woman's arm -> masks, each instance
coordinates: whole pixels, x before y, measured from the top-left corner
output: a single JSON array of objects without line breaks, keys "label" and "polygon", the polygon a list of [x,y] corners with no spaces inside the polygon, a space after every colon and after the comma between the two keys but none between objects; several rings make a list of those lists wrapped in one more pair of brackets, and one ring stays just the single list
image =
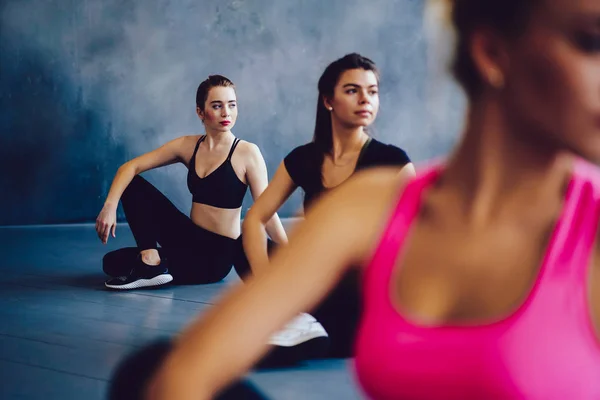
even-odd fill
[{"label": "woman's arm", "polygon": [[[268,176],[265,161],[257,146],[251,144],[251,154],[249,158],[250,162],[247,168],[247,176],[254,203],[244,218],[243,228],[243,241],[249,262],[253,271],[259,266],[265,265],[268,261],[266,238],[267,233],[275,243],[282,244],[287,244],[287,235],[276,212],[295,188],[288,186],[293,185],[288,175],[288,183],[284,193],[280,193],[276,202],[269,208],[268,213],[260,213],[261,218],[256,221],[256,211],[264,209],[265,201],[265,194],[270,196],[267,200],[267,204],[274,191],[281,192],[281,187],[277,178],[278,170],[272,182],[268,183]],[[272,185],[277,185],[274,190]]]},{"label": "woman's arm", "polygon": [[269,228],[277,211],[295,190],[296,186],[289,175],[284,164],[285,163],[281,163],[271,181],[259,197],[255,199],[255,202],[246,215],[242,226],[243,238],[243,244],[245,252],[253,272],[262,271],[269,263],[266,240],[266,231],[272,239],[277,243],[287,243],[287,240],[281,242],[274,239]]},{"label": "woman's arm", "polygon": [[124,191],[136,175],[148,170],[175,163],[182,160],[182,152],[185,142],[190,137],[181,137],[171,141],[156,149],[133,159],[120,166],[113,180],[103,207],[96,220],[96,229],[99,237],[103,243],[107,242],[110,232],[115,238],[116,220],[116,212],[119,201]]},{"label": "woman's arm", "polygon": [[276,250],[269,269],[232,288],[221,301],[188,328],[184,332],[148,389],[148,400],[184,400],[209,399],[249,369],[268,349],[269,336],[302,311],[314,308],[335,285],[350,265],[361,265],[369,255],[383,226],[382,222],[398,192],[398,176],[395,170],[370,172],[358,175],[347,184],[327,194],[311,208],[306,220],[293,230],[289,245]]}]

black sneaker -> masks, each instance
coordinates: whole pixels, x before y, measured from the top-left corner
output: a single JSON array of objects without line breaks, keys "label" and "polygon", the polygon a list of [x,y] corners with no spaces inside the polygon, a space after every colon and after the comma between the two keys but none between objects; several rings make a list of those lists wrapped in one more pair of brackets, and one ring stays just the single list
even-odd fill
[{"label": "black sneaker", "polygon": [[152,287],[164,285],[172,281],[173,277],[169,272],[164,260],[161,260],[161,264],[157,266],[151,266],[146,264],[138,257],[136,264],[128,276],[115,277],[110,279],[105,282],[105,286],[108,288],[120,290],[128,290],[147,287]]}]

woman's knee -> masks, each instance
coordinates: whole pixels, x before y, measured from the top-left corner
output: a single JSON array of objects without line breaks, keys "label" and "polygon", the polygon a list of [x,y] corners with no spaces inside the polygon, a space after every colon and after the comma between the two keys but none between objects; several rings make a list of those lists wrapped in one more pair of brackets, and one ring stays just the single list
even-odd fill
[{"label": "woman's knee", "polygon": [[135,175],[131,182],[129,184],[124,191],[120,199],[125,202],[130,198],[137,197],[141,193],[143,193],[145,187],[146,187],[150,184],[146,179],[139,175]]},{"label": "woman's knee", "polygon": [[[245,281],[252,276],[252,272],[250,264],[243,247],[243,240],[241,235],[236,241],[236,245],[234,253],[235,255],[233,259],[233,266],[236,272],[241,279]],[[278,245],[270,239],[267,239],[267,251],[269,256],[272,256],[273,252],[277,249]]]}]

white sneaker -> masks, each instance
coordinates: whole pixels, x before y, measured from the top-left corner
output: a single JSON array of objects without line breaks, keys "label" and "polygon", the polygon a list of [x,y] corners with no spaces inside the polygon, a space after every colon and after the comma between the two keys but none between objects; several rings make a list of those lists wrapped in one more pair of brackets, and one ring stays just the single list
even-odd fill
[{"label": "white sneaker", "polygon": [[285,328],[297,328],[302,329],[303,327],[310,326],[311,323],[318,322],[312,315],[305,313],[300,313],[291,321],[287,324],[286,323]]},{"label": "white sneaker", "polygon": [[281,330],[272,335],[268,342],[271,345],[286,347],[296,346],[314,339],[329,337],[323,326],[312,316],[309,314],[303,313],[300,314],[291,321]]}]

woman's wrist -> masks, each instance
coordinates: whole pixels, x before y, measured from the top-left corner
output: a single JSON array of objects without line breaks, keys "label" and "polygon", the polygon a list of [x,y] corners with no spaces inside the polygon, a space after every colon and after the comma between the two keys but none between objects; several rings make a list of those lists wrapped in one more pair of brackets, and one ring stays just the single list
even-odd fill
[{"label": "woman's wrist", "polygon": [[112,201],[114,200],[109,200],[107,199],[104,204],[104,208],[112,210],[116,210],[118,206],[118,202]]}]

